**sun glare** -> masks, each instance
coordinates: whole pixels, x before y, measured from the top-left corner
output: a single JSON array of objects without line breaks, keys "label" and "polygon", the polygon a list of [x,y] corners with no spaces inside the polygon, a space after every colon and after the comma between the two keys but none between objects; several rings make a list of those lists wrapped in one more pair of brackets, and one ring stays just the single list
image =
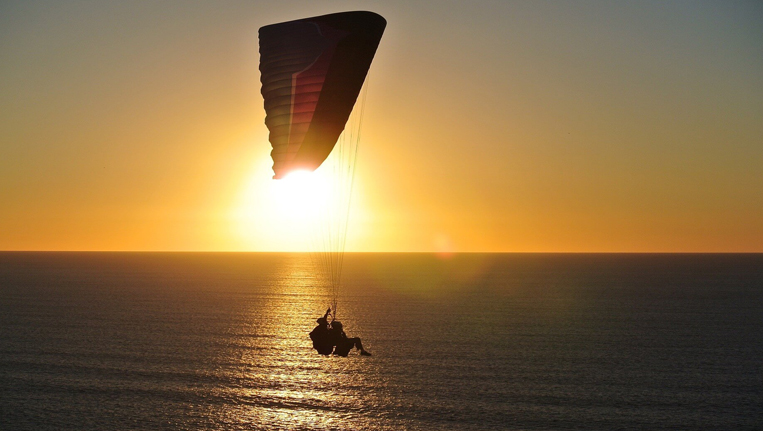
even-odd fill
[{"label": "sun glare", "polygon": [[270,168],[266,165],[257,169],[242,192],[238,206],[232,213],[236,221],[234,234],[241,242],[243,248],[269,249],[275,251],[309,251],[315,247],[313,243],[321,230],[337,228],[335,222],[346,216],[346,209],[342,212],[342,189],[330,170],[320,168],[314,172],[302,170],[293,172],[281,179],[275,180],[262,175],[262,170]]},{"label": "sun glare", "polygon": [[300,219],[304,217],[316,217],[320,208],[331,198],[329,179],[318,171],[312,172],[304,170],[299,170],[290,173],[282,179],[273,181],[273,197],[281,215],[290,219]]}]

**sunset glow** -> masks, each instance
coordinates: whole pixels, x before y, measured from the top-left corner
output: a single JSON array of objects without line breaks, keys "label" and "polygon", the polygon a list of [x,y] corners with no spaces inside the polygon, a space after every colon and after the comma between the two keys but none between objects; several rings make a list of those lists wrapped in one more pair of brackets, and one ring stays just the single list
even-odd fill
[{"label": "sunset glow", "polygon": [[[264,238],[280,250],[316,251],[315,241],[323,241],[323,231],[337,229],[339,222],[347,222],[346,203],[343,203],[342,186],[334,173],[322,167],[313,172],[302,170],[294,171],[282,179],[276,180],[261,177],[261,169],[255,169],[250,178],[239,194],[238,202],[230,209],[235,227],[231,234],[242,239],[241,248],[257,249],[260,241]],[[355,207],[362,205],[356,202]]]},{"label": "sunset glow", "polygon": [[[347,242],[347,251],[662,252],[763,252],[763,151],[763,63],[759,54],[760,6],[754,3],[672,2],[668,4],[577,2],[493,2],[474,7],[459,3],[439,7],[391,1],[369,4],[390,23],[371,67]],[[0,50],[0,250],[142,250],[259,251],[306,250],[304,224],[294,223],[317,192],[274,181],[258,65],[258,28],[266,24],[347,9],[345,4],[312,3],[295,6],[242,2],[219,8],[215,3],[97,3],[45,2],[45,8],[11,2],[0,7],[4,42]]]}]

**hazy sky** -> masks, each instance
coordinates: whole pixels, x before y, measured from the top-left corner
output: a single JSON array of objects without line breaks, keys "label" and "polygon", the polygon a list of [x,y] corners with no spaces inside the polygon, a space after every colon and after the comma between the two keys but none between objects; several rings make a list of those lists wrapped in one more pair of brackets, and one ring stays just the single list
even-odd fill
[{"label": "hazy sky", "polygon": [[371,71],[348,244],[349,251],[427,251],[448,248],[458,251],[763,251],[763,3],[755,1],[365,1],[5,1],[0,2],[0,250],[285,250],[302,248],[296,239],[279,237],[284,227],[267,215],[264,196],[273,181],[259,80],[257,29],[266,24],[345,10],[373,10],[389,21]]}]

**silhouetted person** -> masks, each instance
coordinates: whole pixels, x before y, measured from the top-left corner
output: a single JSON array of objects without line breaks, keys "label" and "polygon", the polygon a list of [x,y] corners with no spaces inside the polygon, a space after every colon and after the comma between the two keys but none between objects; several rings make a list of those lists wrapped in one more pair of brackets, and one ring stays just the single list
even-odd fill
[{"label": "silhouetted person", "polygon": [[341,322],[337,321],[333,321],[329,330],[331,344],[336,346],[333,353],[340,356],[346,357],[352,348],[355,347],[359,350],[361,355],[371,356],[371,354],[364,349],[362,345],[360,337],[348,338],[343,330]]},{"label": "silhouetted person", "polygon": [[327,318],[330,313],[331,309],[329,308],[324,315],[324,316],[317,319],[318,326],[313,329],[310,334],[310,337],[313,342],[313,346],[321,355],[330,355],[334,349],[335,343],[333,343],[329,329]]}]

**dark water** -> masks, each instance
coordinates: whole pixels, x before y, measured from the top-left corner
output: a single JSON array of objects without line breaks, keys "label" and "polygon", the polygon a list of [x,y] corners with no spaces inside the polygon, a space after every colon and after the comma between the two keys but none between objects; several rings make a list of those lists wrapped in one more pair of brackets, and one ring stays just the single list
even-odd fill
[{"label": "dark water", "polygon": [[763,255],[556,255],[474,254],[441,258],[426,254],[349,254],[339,312],[349,336],[360,335],[373,357],[325,358],[313,352],[307,334],[329,301],[326,292],[314,283],[309,258],[300,254],[0,253],[0,428],[10,430],[167,429],[357,429],[458,430],[523,429],[763,429]]}]

